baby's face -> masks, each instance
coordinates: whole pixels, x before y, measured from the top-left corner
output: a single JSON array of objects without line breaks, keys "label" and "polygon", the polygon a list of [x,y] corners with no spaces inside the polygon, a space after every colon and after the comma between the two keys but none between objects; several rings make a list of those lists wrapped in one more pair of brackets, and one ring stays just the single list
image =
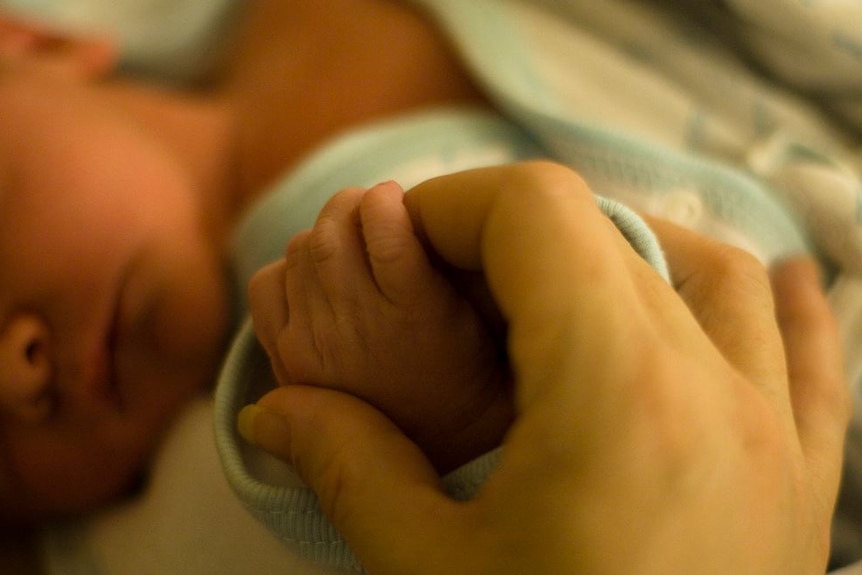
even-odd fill
[{"label": "baby's face", "polygon": [[9,514],[33,515],[80,510],[116,497],[135,479],[180,407],[212,381],[228,324],[226,289],[220,255],[203,231],[201,208],[184,174],[162,147],[127,117],[110,112],[91,87],[26,75],[0,78],[0,518]]}]

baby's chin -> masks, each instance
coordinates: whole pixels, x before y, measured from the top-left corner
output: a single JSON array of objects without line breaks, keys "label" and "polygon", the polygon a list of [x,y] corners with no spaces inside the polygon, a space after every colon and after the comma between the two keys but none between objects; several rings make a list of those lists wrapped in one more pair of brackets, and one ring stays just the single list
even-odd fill
[{"label": "baby's chin", "polygon": [[112,473],[108,475],[93,474],[84,486],[78,482],[72,489],[64,488],[58,480],[55,490],[50,491],[38,490],[42,493],[23,493],[14,498],[14,501],[3,501],[0,505],[0,526],[7,524],[35,525],[64,520],[92,513],[130,499],[139,494],[145,488],[147,475],[147,460],[142,459],[140,464],[131,466],[119,473]]},{"label": "baby's chin", "polygon": [[136,396],[131,405],[124,406],[125,412],[107,417],[96,436],[79,438],[62,460],[48,461],[42,456],[42,463],[28,469],[20,489],[0,499],[0,521],[35,522],[60,519],[93,512],[129,499],[141,493],[145,486],[151,465],[176,421],[195,399],[204,395],[214,376],[217,362],[200,366],[194,371],[196,377],[189,379],[190,372],[172,373],[173,378],[136,380],[133,384],[147,388],[147,392]]}]

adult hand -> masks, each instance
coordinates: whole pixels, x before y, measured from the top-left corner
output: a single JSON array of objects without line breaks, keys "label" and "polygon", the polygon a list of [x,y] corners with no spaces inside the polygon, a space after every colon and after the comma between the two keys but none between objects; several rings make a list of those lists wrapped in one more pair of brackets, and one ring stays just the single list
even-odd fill
[{"label": "adult hand", "polygon": [[501,464],[474,500],[458,504],[444,495],[432,466],[386,417],[363,402],[337,391],[295,386],[283,388],[261,408],[246,430],[252,441],[291,462],[319,496],[325,512],[372,574],[421,573],[810,574],[824,571],[849,405],[835,328],[811,262],[795,261],[778,268],[771,284],[763,268],[748,255],[663,223],[655,225],[669,258],[676,292],[656,275],[598,211],[586,186],[568,170],[547,164],[528,164],[466,173],[427,182],[408,194],[407,202],[417,226],[441,257],[460,267],[485,270],[492,293],[509,324],[509,352],[516,379],[518,416],[506,439]]}]

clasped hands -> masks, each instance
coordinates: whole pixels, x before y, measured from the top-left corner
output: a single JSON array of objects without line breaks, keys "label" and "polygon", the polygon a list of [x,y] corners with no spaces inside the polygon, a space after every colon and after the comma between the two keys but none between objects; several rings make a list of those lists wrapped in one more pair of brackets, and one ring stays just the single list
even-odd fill
[{"label": "clasped hands", "polygon": [[[570,169],[538,162],[469,171],[424,182],[404,195],[394,182],[340,193],[327,204],[313,229],[292,241],[284,260],[262,271],[251,284],[251,307],[257,331],[282,385],[245,412],[241,431],[249,441],[288,461],[318,494],[324,510],[370,573],[689,574],[823,574],[849,408],[837,330],[822,293],[814,263],[803,259],[782,263],[770,274],[748,254],[660,221],[650,221],[665,250],[674,283],[668,286],[635,252],[597,208],[588,187]],[[500,443],[505,446],[501,463],[474,500],[456,503],[443,493],[438,474]],[[483,273],[487,290],[506,326],[504,343],[485,310],[488,300],[454,286],[442,269]]]}]

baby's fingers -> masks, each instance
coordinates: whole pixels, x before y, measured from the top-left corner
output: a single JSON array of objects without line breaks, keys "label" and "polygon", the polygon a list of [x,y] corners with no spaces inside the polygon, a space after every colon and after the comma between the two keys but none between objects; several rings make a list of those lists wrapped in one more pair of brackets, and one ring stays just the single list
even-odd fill
[{"label": "baby's fingers", "polygon": [[327,300],[334,309],[349,312],[359,305],[361,295],[372,289],[360,234],[358,216],[358,207],[365,192],[362,188],[346,188],[333,196],[322,209],[309,236],[307,256],[320,284],[319,296]]},{"label": "baby's fingers", "polygon": [[280,335],[287,327],[289,319],[289,312],[286,292],[285,275],[286,266],[284,260],[280,260],[263,268],[254,275],[250,281],[248,290],[250,311],[256,335],[269,356],[278,381],[283,385],[289,384],[290,380],[279,358],[278,349],[278,340]]},{"label": "baby's fingers", "polygon": [[386,299],[395,304],[414,299],[418,291],[423,290],[437,277],[415,232],[410,217],[404,204],[404,191],[396,182],[386,182],[369,189],[360,203],[360,218],[369,261],[374,279],[380,292]]}]

